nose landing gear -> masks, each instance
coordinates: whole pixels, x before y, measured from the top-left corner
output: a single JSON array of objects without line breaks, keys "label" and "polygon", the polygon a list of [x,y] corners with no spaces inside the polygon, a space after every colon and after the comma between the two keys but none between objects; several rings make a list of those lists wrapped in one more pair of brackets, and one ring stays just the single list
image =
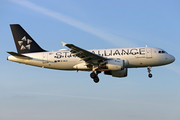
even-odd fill
[{"label": "nose landing gear", "polygon": [[99,79],[98,74],[102,72],[98,71],[96,71],[96,73],[93,71],[90,75],[90,76],[96,84],[97,83],[99,82]]},{"label": "nose landing gear", "polygon": [[151,67],[149,65],[147,68],[149,74],[148,75],[149,78],[152,78],[152,74],[150,73],[151,71]]}]

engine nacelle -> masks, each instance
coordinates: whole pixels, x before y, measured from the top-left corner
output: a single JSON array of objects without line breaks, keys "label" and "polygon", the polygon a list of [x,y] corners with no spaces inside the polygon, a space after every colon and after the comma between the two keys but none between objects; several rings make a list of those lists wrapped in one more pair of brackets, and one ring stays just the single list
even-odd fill
[{"label": "engine nacelle", "polygon": [[124,68],[124,70],[120,70],[110,71],[104,71],[104,74],[108,75],[112,75],[114,77],[126,77],[127,75],[127,68]]},{"label": "engine nacelle", "polygon": [[123,70],[125,66],[125,64],[124,60],[118,59],[111,59],[113,60],[108,60],[106,64],[106,67],[110,70],[114,71],[115,70]]}]

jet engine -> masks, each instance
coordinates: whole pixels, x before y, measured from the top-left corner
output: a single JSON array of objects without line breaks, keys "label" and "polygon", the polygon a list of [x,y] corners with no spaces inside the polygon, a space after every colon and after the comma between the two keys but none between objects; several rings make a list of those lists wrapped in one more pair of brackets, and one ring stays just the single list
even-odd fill
[{"label": "jet engine", "polygon": [[104,74],[107,75],[112,75],[114,77],[126,77],[127,75],[127,68],[122,69],[124,70],[116,70],[108,71],[104,71]]},{"label": "jet engine", "polygon": [[118,70],[123,70],[125,67],[125,61],[120,59],[111,59],[113,60],[108,60],[106,64],[106,68],[107,66],[108,70],[113,70],[111,71]]}]

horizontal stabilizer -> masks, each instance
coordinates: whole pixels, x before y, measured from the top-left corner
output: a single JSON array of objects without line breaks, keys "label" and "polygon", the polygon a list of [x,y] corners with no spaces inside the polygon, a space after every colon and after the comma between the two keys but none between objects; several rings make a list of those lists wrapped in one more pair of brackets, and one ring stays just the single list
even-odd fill
[{"label": "horizontal stabilizer", "polygon": [[6,52],[17,58],[29,60],[29,59],[33,59],[32,58],[24,55],[13,52]]}]

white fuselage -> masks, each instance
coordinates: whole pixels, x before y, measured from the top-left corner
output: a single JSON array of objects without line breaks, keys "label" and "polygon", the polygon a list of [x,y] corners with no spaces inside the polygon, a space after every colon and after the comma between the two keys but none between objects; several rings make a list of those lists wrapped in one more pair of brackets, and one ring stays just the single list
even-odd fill
[{"label": "white fuselage", "polygon": [[[144,67],[151,66],[149,67],[165,65],[173,62],[175,59],[173,56],[158,48],[146,47],[138,47],[136,48],[131,48],[103,49],[97,49],[89,50],[87,51],[93,52],[104,57],[117,59],[121,59],[125,60],[126,64],[126,68],[131,68]],[[11,61],[41,67],[53,69],[64,70],[88,70],[90,69],[86,67],[82,68],[75,67],[79,64],[86,64],[84,61],[77,57],[72,55],[70,51],[65,49],[61,49],[63,50],[48,52],[42,52],[23,54],[24,55],[32,58],[34,58],[29,60],[17,58],[13,56],[9,56],[7,59]]]}]

